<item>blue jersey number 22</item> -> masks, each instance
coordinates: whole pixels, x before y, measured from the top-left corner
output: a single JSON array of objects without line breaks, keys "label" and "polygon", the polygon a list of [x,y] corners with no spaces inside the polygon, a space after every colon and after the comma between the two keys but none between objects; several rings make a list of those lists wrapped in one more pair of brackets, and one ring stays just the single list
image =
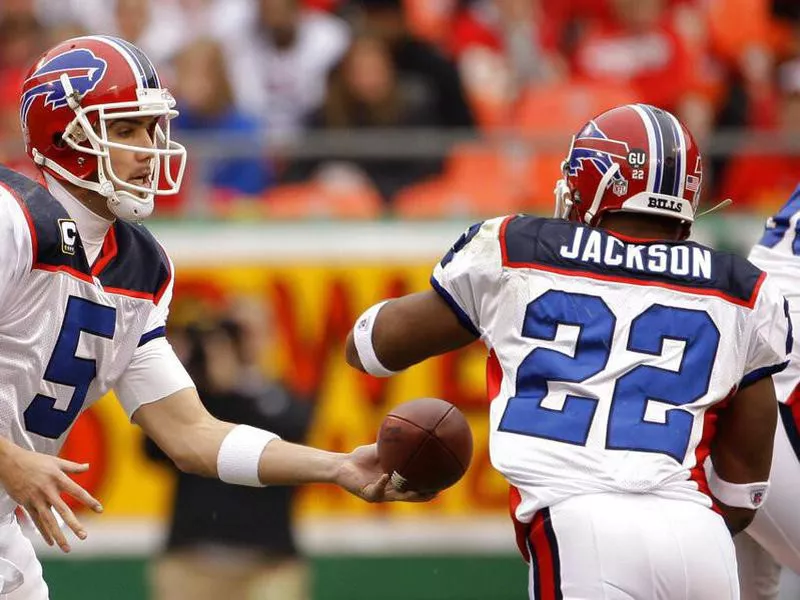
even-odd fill
[{"label": "blue jersey number 22", "polygon": [[65,409],[55,408],[56,399],[42,394],[37,394],[24,413],[24,422],[26,430],[47,438],[56,439],[66,432],[79,413],[83,405],[90,385],[96,375],[96,360],[76,356],[81,332],[110,339],[114,336],[116,311],[113,307],[97,304],[80,297],[71,296],[68,301],[62,326],[44,375],[46,381],[72,387],[73,391],[69,402]]},{"label": "blue jersey number 22", "polygon": [[[627,346],[629,351],[656,356],[662,356],[664,340],[669,339],[685,343],[678,371],[643,364],[633,368],[617,380],[611,400],[606,439],[606,448],[664,453],[682,464],[689,442],[694,417],[688,411],[677,409],[667,410],[664,423],[644,419],[650,399],[674,406],[689,404],[706,395],[720,337],[717,327],[705,311],[656,305],[651,306],[632,321]],[[524,358],[517,371],[516,395],[509,400],[500,424],[500,430],[585,446],[599,399],[567,394],[561,409],[548,408],[541,403],[547,396],[549,383],[578,384],[603,371],[610,357],[616,318],[601,297],[550,290],[528,305],[522,330],[523,337],[553,341],[559,324],[577,326],[579,331],[573,355],[546,348],[537,348]]]}]

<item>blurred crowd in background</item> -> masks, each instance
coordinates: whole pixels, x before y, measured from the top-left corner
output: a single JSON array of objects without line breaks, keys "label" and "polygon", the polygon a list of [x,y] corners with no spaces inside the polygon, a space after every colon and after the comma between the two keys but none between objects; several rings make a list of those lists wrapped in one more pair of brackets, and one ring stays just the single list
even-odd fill
[{"label": "blurred crowd in background", "polygon": [[25,170],[18,121],[18,90],[26,69],[44,48],[64,38],[82,34],[114,34],[136,43],[153,59],[182,111],[174,126],[191,151],[187,182],[181,195],[160,200],[157,215],[375,218],[386,215],[409,218],[462,217],[520,211],[546,213],[551,210],[553,185],[572,133],[589,117],[617,103],[646,102],[671,110],[689,126],[706,152],[704,203],[731,197],[737,210],[767,214],[788,196],[800,178],[800,3],[792,0],[157,0],[3,0],[0,4],[0,148],[4,162]]}]

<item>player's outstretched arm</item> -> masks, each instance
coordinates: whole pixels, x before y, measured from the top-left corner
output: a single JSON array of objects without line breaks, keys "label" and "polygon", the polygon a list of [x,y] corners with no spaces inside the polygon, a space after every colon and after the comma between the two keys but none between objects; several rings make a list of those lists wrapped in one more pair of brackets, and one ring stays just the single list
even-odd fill
[{"label": "player's outstretched arm", "polygon": [[4,438],[0,437],[0,481],[10,497],[27,511],[46,543],[52,546],[55,542],[63,552],[69,552],[71,548],[52,511],[54,509],[80,539],[85,539],[87,534],[81,523],[61,497],[64,492],[96,512],[103,512],[102,504],[71,479],[67,474],[84,472],[89,469],[89,464],[79,464],[56,457],[24,449]]},{"label": "player's outstretched arm", "polygon": [[[715,485],[713,480],[709,480],[711,489],[723,509],[728,526],[734,534],[746,528],[753,519],[757,506],[761,504],[766,494],[765,484],[769,479],[777,417],[777,402],[771,377],[766,377],[737,392],[728,406],[719,413],[716,432],[711,449],[713,471],[721,482]],[[727,489],[728,505],[721,496],[726,494]],[[745,507],[740,504],[747,504],[749,499],[751,506]],[[726,482],[738,487],[727,487]],[[731,506],[736,502],[741,506]]]},{"label": "player's outstretched arm", "polygon": [[262,430],[246,428],[218,420],[206,410],[194,388],[185,388],[159,401],[143,405],[136,410],[132,418],[159,446],[182,471],[208,477],[218,477],[225,481],[247,485],[297,485],[309,483],[333,483],[369,502],[392,501],[425,501],[432,497],[396,490],[380,468],[375,445],[363,446],[350,453],[333,453],[306,446],[285,442]]},{"label": "player's outstretched arm", "polygon": [[[371,343],[378,361],[388,370],[399,371],[431,357],[464,347],[478,338],[464,327],[448,304],[433,289],[408,295],[388,301],[375,316],[375,321],[371,325]],[[346,361],[355,368],[368,373],[360,357],[352,329],[346,339]]]}]

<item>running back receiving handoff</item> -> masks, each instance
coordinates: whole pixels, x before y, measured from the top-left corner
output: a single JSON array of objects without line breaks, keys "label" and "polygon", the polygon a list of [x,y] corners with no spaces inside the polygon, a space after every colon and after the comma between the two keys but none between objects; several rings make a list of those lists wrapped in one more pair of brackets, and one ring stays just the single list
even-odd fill
[{"label": "running back receiving handoff", "polygon": [[599,598],[607,599],[716,600],[740,598],[731,533],[743,529],[766,497],[777,406],[770,375],[785,369],[793,337],[785,297],[763,272],[744,259],[687,241],[697,208],[702,182],[702,160],[690,133],[673,115],[648,105],[626,105],[609,111],[588,122],[574,138],[556,186],[555,219],[513,215],[476,223],[463,234],[434,269],[431,290],[380,303],[365,311],[347,342],[349,364],[374,375],[387,376],[427,358],[481,340],[488,348],[487,385],[490,402],[490,460],[511,484],[511,506],[522,554],[531,561],[530,597],[540,600]]}]

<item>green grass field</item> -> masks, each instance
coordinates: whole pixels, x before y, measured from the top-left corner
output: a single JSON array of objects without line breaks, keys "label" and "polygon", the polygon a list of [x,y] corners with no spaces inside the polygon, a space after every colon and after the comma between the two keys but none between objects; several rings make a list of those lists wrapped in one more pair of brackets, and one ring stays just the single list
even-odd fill
[{"label": "green grass field", "polygon": [[[312,562],[314,577],[313,600],[527,600],[527,567],[518,556],[454,556],[432,555],[392,557],[336,556],[315,557]],[[137,558],[48,559],[42,562],[53,600],[146,600],[148,596],[146,580],[147,562]]]}]

